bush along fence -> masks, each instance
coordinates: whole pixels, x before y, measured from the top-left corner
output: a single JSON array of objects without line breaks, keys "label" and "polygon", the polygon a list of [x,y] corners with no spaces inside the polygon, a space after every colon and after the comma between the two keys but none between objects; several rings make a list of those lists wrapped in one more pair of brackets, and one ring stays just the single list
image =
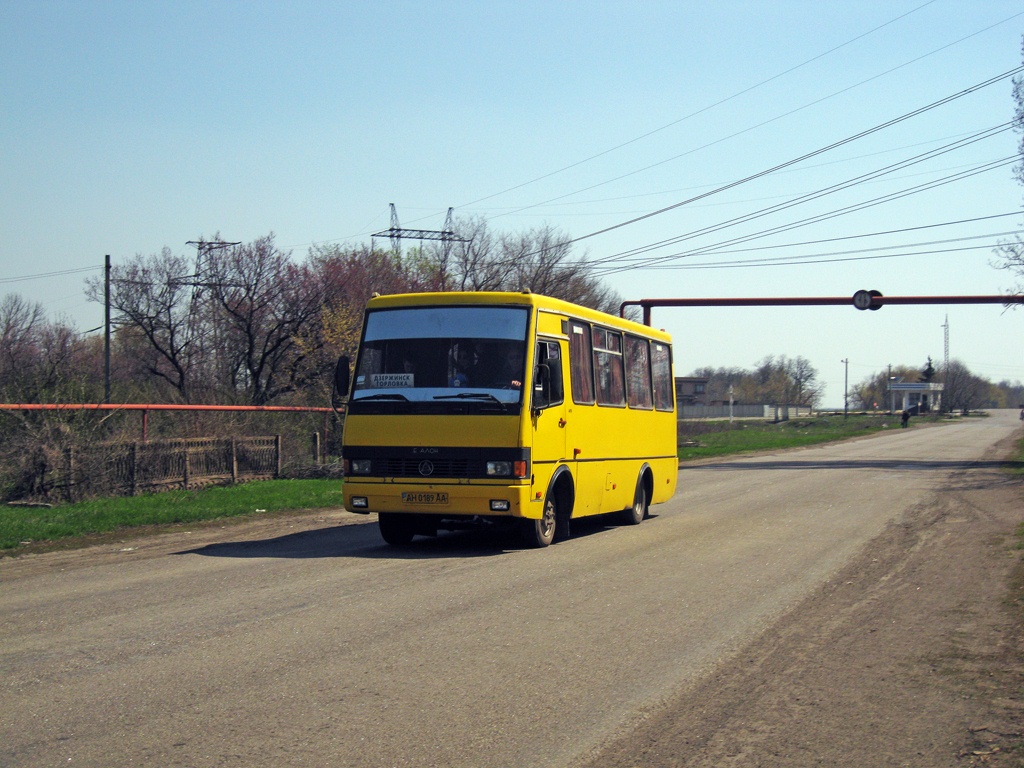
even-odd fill
[{"label": "bush along fence", "polygon": [[66,449],[61,476],[54,478],[53,484],[69,502],[89,495],[112,494],[134,495],[141,492],[175,488],[189,489],[198,486],[280,476],[282,467],[282,443],[280,435],[226,438],[200,438],[106,444],[88,449]]}]

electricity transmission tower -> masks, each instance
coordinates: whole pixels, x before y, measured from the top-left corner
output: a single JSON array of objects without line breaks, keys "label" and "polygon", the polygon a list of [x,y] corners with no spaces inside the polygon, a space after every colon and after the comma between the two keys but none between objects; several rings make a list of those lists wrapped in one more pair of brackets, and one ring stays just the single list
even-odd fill
[{"label": "electricity transmission tower", "polygon": [[189,241],[185,244],[196,247],[197,253],[194,274],[185,278],[179,284],[192,287],[188,311],[186,331],[195,352],[194,360],[200,361],[209,360],[208,350],[211,344],[215,344],[216,340],[209,338],[205,331],[216,333],[216,327],[204,327],[208,318],[208,312],[204,312],[212,303],[212,293],[207,290],[216,287],[213,283],[212,262],[212,253],[241,245],[241,242],[228,242],[220,240],[208,241],[201,239],[197,241]]},{"label": "electricity transmission tower", "polygon": [[240,245],[242,242],[228,242],[220,240],[206,241],[201,239],[197,241],[187,241],[187,245],[197,248],[196,266],[193,275],[189,276],[194,282],[187,283],[182,280],[181,284],[190,285],[195,289],[199,289],[203,287],[209,287],[206,283],[209,279],[205,271],[209,266],[212,252]]},{"label": "electricity transmission tower", "polygon": [[456,242],[469,242],[468,238],[459,237],[453,230],[453,207],[448,208],[443,230],[438,231],[434,230],[406,229],[400,226],[395,204],[391,202],[390,206],[391,218],[391,228],[371,235],[371,244],[374,237],[386,237],[390,239],[392,251],[397,255],[401,253],[401,239],[413,239],[423,241],[441,241],[445,259],[450,255],[452,244]]}]

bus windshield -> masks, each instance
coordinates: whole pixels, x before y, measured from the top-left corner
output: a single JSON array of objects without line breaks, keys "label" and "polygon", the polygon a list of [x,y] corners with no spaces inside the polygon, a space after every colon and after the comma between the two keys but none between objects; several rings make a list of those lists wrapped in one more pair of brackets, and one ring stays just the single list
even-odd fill
[{"label": "bus windshield", "polygon": [[415,307],[377,310],[368,313],[352,394],[352,403],[474,403],[504,406],[521,403],[525,373],[528,309],[524,307],[449,306],[445,307]]}]

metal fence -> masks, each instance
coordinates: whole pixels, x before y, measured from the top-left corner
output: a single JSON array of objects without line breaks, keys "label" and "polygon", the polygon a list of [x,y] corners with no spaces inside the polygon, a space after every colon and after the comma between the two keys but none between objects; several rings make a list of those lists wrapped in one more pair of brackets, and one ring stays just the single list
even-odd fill
[{"label": "metal fence", "polygon": [[282,461],[281,436],[269,436],[226,438],[204,438],[106,444],[87,450],[81,448],[67,452],[62,485],[68,499],[99,493],[127,494],[132,495],[144,491],[178,487],[186,489],[197,486],[280,475]]},{"label": "metal fence", "polygon": [[679,419],[720,419],[732,417],[737,418],[761,418],[777,421],[797,417],[812,415],[813,411],[809,406],[762,404],[734,404],[733,406],[725,405],[708,406],[704,405],[680,405],[678,409]]}]

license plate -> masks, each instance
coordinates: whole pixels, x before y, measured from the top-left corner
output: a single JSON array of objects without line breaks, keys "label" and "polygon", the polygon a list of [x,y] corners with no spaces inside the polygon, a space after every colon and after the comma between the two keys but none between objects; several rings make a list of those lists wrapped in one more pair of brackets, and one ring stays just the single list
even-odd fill
[{"label": "license plate", "polygon": [[402,499],[403,503],[414,504],[449,504],[449,493],[419,492],[402,492]]}]

